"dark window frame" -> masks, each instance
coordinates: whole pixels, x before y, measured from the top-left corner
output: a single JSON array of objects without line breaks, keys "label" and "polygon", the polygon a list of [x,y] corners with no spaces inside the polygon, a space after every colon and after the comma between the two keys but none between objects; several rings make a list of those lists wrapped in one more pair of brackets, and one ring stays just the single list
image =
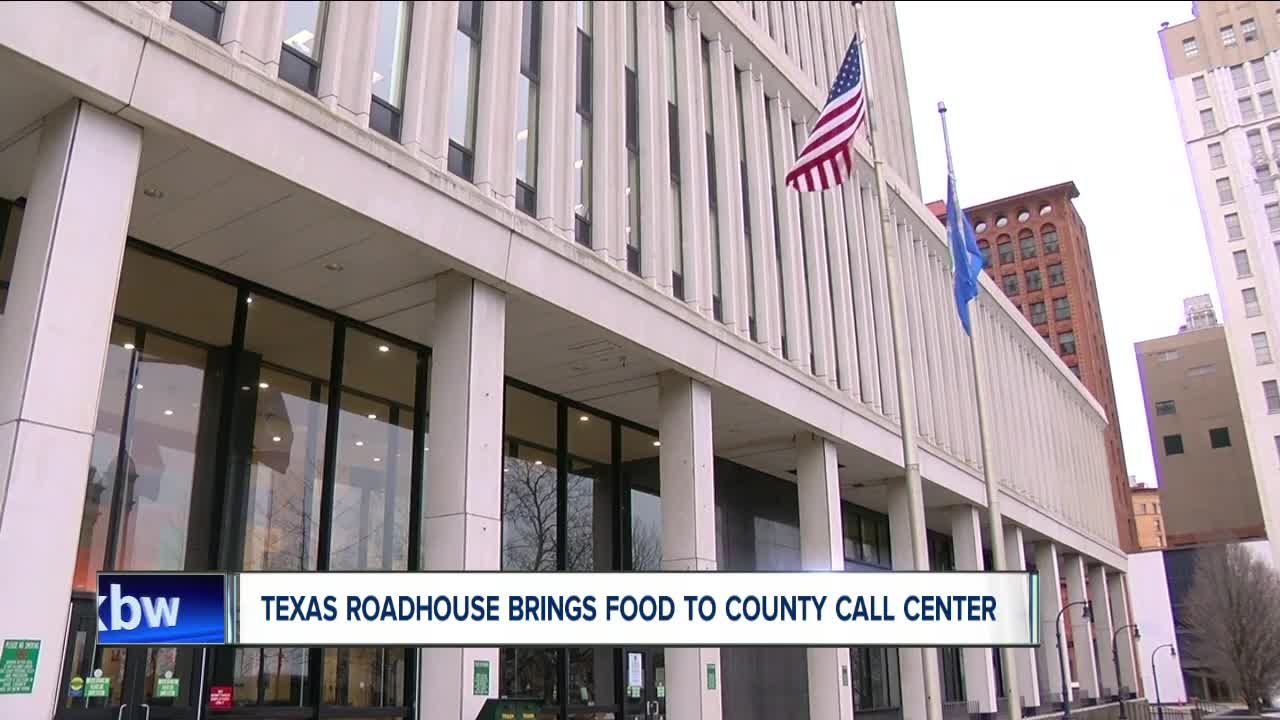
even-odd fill
[{"label": "dark window frame", "polygon": [[214,42],[219,44],[225,16],[225,3],[208,0],[176,0],[172,3],[170,19],[198,34]]}]

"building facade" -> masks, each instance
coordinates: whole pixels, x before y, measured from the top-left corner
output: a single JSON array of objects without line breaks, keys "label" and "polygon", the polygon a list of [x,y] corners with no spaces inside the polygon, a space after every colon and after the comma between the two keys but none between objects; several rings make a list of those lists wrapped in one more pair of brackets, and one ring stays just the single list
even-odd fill
[{"label": "building facade", "polygon": [[[0,463],[0,576],[22,591],[0,593],[0,638],[34,638],[43,644],[33,692],[0,696],[0,716],[75,720],[219,717],[207,704],[210,687],[231,688],[235,718],[472,718],[488,696],[536,697],[545,717],[707,720],[774,717],[851,718],[854,711],[913,720],[1000,709],[1006,673],[985,648],[331,648],[109,648],[96,645],[96,570],[637,571],[914,569],[913,542],[937,569],[981,570],[990,548],[971,367],[951,300],[943,229],[921,201],[893,4],[870,4],[861,12],[887,185],[877,188],[864,139],[855,144],[856,175],[837,191],[800,197],[781,184],[855,29],[854,7],[844,2],[228,2],[0,3],[0,282]],[[1109,665],[1113,627],[1128,623],[1123,555],[1107,468],[1106,413],[1013,304],[985,279],[973,315],[988,363],[994,454],[1010,567],[1040,572],[1042,636],[1050,637],[1063,601],[1093,601],[1095,622],[1073,625],[1072,674],[1064,688],[1053,643],[1014,652],[1023,707],[1096,700],[1135,685],[1132,642],[1124,638],[1120,676]],[[894,376],[901,362],[917,405],[923,493],[916,508],[906,490]],[[888,242],[901,252],[909,354],[892,352],[879,192],[890,207]],[[477,691],[470,671],[478,661],[494,668],[494,683]]]},{"label": "building facade", "polygon": [[[1226,331],[1221,325],[1206,325],[1189,304],[1187,324],[1175,335],[1139,342],[1135,347],[1159,489],[1166,545],[1170,547],[1262,538],[1266,536],[1238,388],[1233,375]],[[1258,360],[1270,362],[1265,346],[1258,348]]]},{"label": "building facade", "polygon": [[[1132,509],[1128,478],[1109,359],[1086,228],[1072,201],[1080,194],[1072,181],[988,202],[965,210],[978,236],[978,246],[984,257],[987,274],[1103,407],[1107,419],[1106,448],[1115,520],[1122,545],[1128,553],[1140,548],[1137,524]],[[931,203],[934,213],[945,223],[945,203]]]},{"label": "building facade", "polygon": [[1161,513],[1159,488],[1138,482],[1130,487],[1140,551],[1165,548],[1165,531]]},{"label": "building facade", "polygon": [[1280,373],[1273,362],[1259,360],[1280,337],[1280,253],[1275,242],[1280,239],[1280,196],[1276,186],[1280,144],[1280,115],[1273,78],[1280,72],[1280,29],[1275,2],[1195,2],[1192,20],[1160,29],[1160,37],[1217,282],[1229,353],[1262,513],[1273,547],[1280,559],[1280,469]]}]

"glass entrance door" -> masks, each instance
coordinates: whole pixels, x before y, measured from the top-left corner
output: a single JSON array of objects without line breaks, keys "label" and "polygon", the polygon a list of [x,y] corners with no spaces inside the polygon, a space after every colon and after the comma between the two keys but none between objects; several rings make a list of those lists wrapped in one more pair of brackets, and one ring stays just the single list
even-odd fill
[{"label": "glass entrance door", "polygon": [[625,686],[623,716],[625,720],[666,720],[666,678],[664,652],[661,648],[651,649],[628,649],[624,654],[624,672]]},{"label": "glass entrance door", "polygon": [[73,603],[56,720],[184,720],[195,717],[192,704],[203,692],[198,686],[201,649],[168,647],[126,648],[98,646],[96,642],[97,625],[96,604],[92,598],[76,598]]}]

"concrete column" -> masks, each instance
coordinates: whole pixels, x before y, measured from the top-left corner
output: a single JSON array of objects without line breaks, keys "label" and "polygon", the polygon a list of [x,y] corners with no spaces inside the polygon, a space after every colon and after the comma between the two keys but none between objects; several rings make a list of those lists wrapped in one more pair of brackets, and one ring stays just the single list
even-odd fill
[{"label": "concrete column", "polygon": [[[972,706],[976,704],[976,712],[982,715],[993,715],[997,711],[994,667],[991,648],[962,648],[962,657],[966,699]],[[956,571],[980,571],[985,570],[981,535],[982,531],[978,508],[969,504],[951,508],[951,524]]]},{"label": "concrete column", "polygon": [[[1034,547],[1036,568],[1039,575],[1040,636],[1041,640],[1038,657],[1040,689],[1043,703],[1047,704],[1060,702],[1064,699],[1071,700],[1071,694],[1065,632],[1061,646],[1056,643],[1056,626],[1058,615],[1063,608],[1060,588],[1061,580],[1057,548],[1053,542],[1037,542]],[[1068,685],[1064,688],[1062,678],[1062,667],[1068,668]]]},{"label": "concrete column", "polygon": [[[1117,646],[1119,652],[1120,674],[1117,686],[1123,696],[1130,692],[1137,693],[1139,684],[1136,679],[1135,671],[1136,643],[1133,635],[1134,629],[1130,628],[1119,635]],[[1133,622],[1129,609],[1127,594],[1126,576],[1122,573],[1107,573],[1107,582],[1110,607],[1113,624],[1118,628]]]},{"label": "concrete column", "polygon": [[[811,330],[812,334],[811,340],[814,359],[813,374],[831,386],[836,386],[834,342],[832,330],[829,283],[827,268],[826,233],[821,200],[818,193],[798,193],[801,219],[804,230],[802,260],[807,279],[809,310],[812,314]],[[795,147],[800,147],[808,137],[808,122],[794,126]]]},{"label": "concrete column", "polygon": [[822,205],[826,220],[828,263],[831,281],[832,313],[835,332],[834,342],[838,387],[852,396],[855,400],[859,399],[857,351],[854,341],[855,332],[853,315],[854,309],[848,253],[843,192],[822,192]]},{"label": "concrete column", "polygon": [[[1073,646],[1073,655],[1076,674],[1074,679],[1079,685],[1079,692],[1083,700],[1096,699],[1100,698],[1099,678],[1093,644],[1093,624],[1083,617],[1083,606],[1077,606],[1066,613],[1071,623]],[[1064,572],[1068,594],[1068,602],[1072,603],[1085,601],[1089,599],[1086,588],[1085,568],[1083,556],[1076,554],[1065,557]]]},{"label": "concrete column", "polygon": [[866,228],[867,217],[863,205],[860,175],[855,172],[855,177],[841,186],[844,197],[845,214],[850,270],[853,281],[852,287],[858,374],[857,381],[862,401],[878,412],[880,408],[880,392],[877,355],[877,340],[872,312],[870,272],[867,247],[868,235]]},{"label": "concrete column", "polygon": [[625,88],[626,6],[621,3],[593,3],[592,81],[593,85],[592,142],[592,248],[618,268],[626,270],[626,234],[624,230],[627,214],[627,152],[625,140]]},{"label": "concrete column", "polygon": [[1109,699],[1115,695],[1119,686],[1112,654],[1112,642],[1116,626],[1113,617],[1109,597],[1106,567],[1102,565],[1093,565],[1088,570],[1088,590],[1093,612],[1093,628],[1095,640],[1101,692],[1098,699],[1103,700]]},{"label": "concrete column", "polygon": [[[931,697],[927,689],[931,687],[939,687],[938,682],[929,682],[928,677],[938,678],[938,653],[936,648],[899,648],[900,684],[903,720],[924,720],[929,716],[929,705],[933,705],[933,717],[941,717],[941,695]],[[911,537],[910,509],[905,480],[901,478],[894,478],[887,481],[892,566],[894,570],[928,570],[928,566],[920,569],[915,566]]]},{"label": "concrete column", "polygon": [[679,137],[669,141],[679,144],[681,216],[683,240],[682,255],[684,300],[705,317],[712,317],[713,291],[708,265],[711,259],[709,206],[706,164],[706,130],[701,105],[704,100],[700,25],[686,6],[675,9],[673,27],[675,54],[668,62],[675,61],[677,106],[679,110]]},{"label": "concrete column", "polygon": [[[1014,650],[1015,661],[1022,707],[1033,708],[1041,705],[1040,686],[1038,678],[1037,648],[1019,648]],[[1013,571],[1027,571],[1026,556],[1022,528],[1007,522],[1004,529],[1004,538],[1007,569]],[[1043,631],[1040,639],[1044,642]]]},{"label": "concrete column", "polygon": [[772,196],[772,176],[768,154],[768,136],[766,101],[762,79],[756,72],[743,75],[743,119],[746,133],[745,148],[749,196],[755,200],[750,203],[750,219],[752,230],[753,281],[756,291],[755,312],[758,342],[767,346],[776,354],[781,354],[781,331],[778,284]]},{"label": "concrete column", "polygon": [[719,224],[721,282],[722,286],[722,312],[725,325],[743,338],[749,335],[749,315],[747,303],[747,284],[744,240],[744,214],[739,171],[740,149],[734,62],[732,49],[717,35],[712,39],[709,50],[709,60],[712,90],[713,135],[716,164],[717,217]]},{"label": "concrete column", "polygon": [[800,210],[798,194],[785,187],[785,173],[794,164],[795,152],[789,105],[784,101],[772,99],[769,103],[772,120],[775,180],[778,191],[778,227],[781,238],[781,275],[784,285],[784,309],[787,331],[785,356],[792,364],[808,373],[810,369],[810,346],[807,298],[808,289],[805,282],[800,244]]},{"label": "concrete column", "polygon": [[285,7],[285,0],[230,0],[226,5],[221,35],[221,43],[232,58],[270,77],[277,77],[281,49]]},{"label": "concrete column", "polygon": [[[433,450],[429,455],[424,504],[424,561],[426,570],[499,570],[501,553],[502,434],[504,371],[505,296],[499,291],[462,274],[449,271],[436,279],[436,340],[432,353],[430,413],[439,420],[432,427]],[[497,677],[499,656],[497,648],[430,648],[422,650],[422,697],[430,699],[434,718],[475,718],[486,697],[473,695],[471,672],[476,661],[488,661],[491,675]],[[496,696],[498,683],[491,683],[490,696]]]},{"label": "concrete column", "polygon": [[523,3],[484,3],[483,38],[481,42],[478,84],[474,183],[477,187],[508,207],[514,207],[515,177],[515,127]]},{"label": "concrete column", "polygon": [[538,113],[536,195],[536,217],[544,226],[562,233],[572,233],[574,226],[576,138],[578,119],[576,111],[576,87],[578,75],[576,65],[577,8],[575,3],[542,3],[542,45]]},{"label": "concrete column", "polygon": [[[0,593],[0,638],[41,640],[43,644],[32,694],[0,695],[0,718],[51,718],[64,694],[59,678],[98,401],[143,136],[139,127],[78,101],[71,101],[44,118],[4,315],[0,315],[0,429],[0,549],[0,576],[21,585],[21,591]],[[40,552],[22,552],[37,543]]]},{"label": "concrete column", "polygon": [[377,3],[331,3],[320,81],[320,98],[331,110],[363,127],[368,127],[372,92],[372,79],[374,52],[377,39],[378,9]]},{"label": "concrete column", "polygon": [[419,0],[414,3],[406,77],[405,104],[402,125],[402,145],[436,168],[443,169],[446,164],[449,123],[448,113],[451,83],[461,81],[451,77],[451,51],[457,30],[458,4],[451,2],[433,2]]},{"label": "concrete column", "polygon": [[[797,437],[797,470],[800,519],[802,569],[818,571],[844,571],[843,530],[836,446],[828,440],[806,432]],[[809,717],[853,720],[852,690],[844,682],[851,674],[848,648],[807,648]]]},{"label": "concrete column", "polygon": [[[717,567],[716,554],[711,392],[703,383],[673,372],[659,375],[660,489],[663,501],[662,537],[663,571],[714,571]],[[681,648],[665,648],[668,717],[697,720],[719,720],[721,713],[720,683],[710,690],[704,681],[710,664],[720,671],[720,652],[718,648]]]},{"label": "concrete column", "polygon": [[665,25],[663,4],[638,2],[635,7],[636,31],[640,189],[641,274],[652,286],[669,290],[671,286],[671,226],[667,199],[670,192],[667,109],[666,104]]}]

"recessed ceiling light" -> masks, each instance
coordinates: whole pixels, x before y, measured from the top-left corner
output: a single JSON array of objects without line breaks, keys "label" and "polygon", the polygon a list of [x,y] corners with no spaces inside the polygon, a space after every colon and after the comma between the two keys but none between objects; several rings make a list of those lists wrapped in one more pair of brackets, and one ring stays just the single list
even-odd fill
[{"label": "recessed ceiling light", "polygon": [[171,409],[167,409],[163,411],[163,414],[167,416],[172,416],[175,412]]},{"label": "recessed ceiling light", "polygon": [[424,447],[424,452],[428,451],[431,449],[428,447]]},{"label": "recessed ceiling light", "polygon": [[661,446],[661,442],[658,440],[654,440],[652,444],[653,444],[654,447],[658,447]]},{"label": "recessed ceiling light", "polygon": [[277,443],[281,442],[281,437],[279,436],[272,436],[272,441]]},{"label": "recessed ceiling light", "polygon": [[161,189],[154,187],[146,187],[141,191],[145,196],[154,199],[164,199],[165,194]]},{"label": "recessed ceiling light", "polygon": [[243,386],[242,387],[242,391],[247,391],[251,390],[251,387],[247,385]]},{"label": "recessed ceiling light", "polygon": [[381,462],[381,458],[379,457],[374,457],[373,460],[373,462],[378,463],[376,462]]},{"label": "recessed ceiling light", "polygon": [[329,263],[323,266],[325,269],[332,272],[340,272],[344,270],[344,266],[339,263]]},{"label": "recessed ceiling light", "polygon": [[269,383],[265,382],[261,382],[257,385],[262,389],[267,389],[270,387]]},{"label": "recessed ceiling light", "polygon": [[136,346],[132,343],[127,342],[123,344],[123,348],[127,350],[134,350]]},{"label": "recessed ceiling light", "polygon": [[246,298],[246,303],[248,304],[252,304],[253,300],[253,298],[254,297],[250,296]]},{"label": "recessed ceiling light", "polygon": [[543,465],[543,461],[539,460],[536,460],[534,464],[536,465],[534,466],[539,466]]},{"label": "recessed ceiling light", "polygon": [[377,415],[374,413],[370,413],[367,415],[368,419],[377,419]]},{"label": "recessed ceiling light", "polygon": [[580,422],[588,422],[590,417],[586,415],[582,415],[578,418]]},{"label": "recessed ceiling light", "polygon": [[144,389],[144,385],[140,383],[139,383],[134,387],[139,390]]},{"label": "recessed ceiling light", "polygon": [[360,440],[356,440],[358,441],[355,441],[355,446],[359,447],[363,447],[364,445],[364,441]]},{"label": "recessed ceiling light", "polygon": [[390,347],[384,344],[385,345],[379,345],[378,348],[379,352],[383,352],[384,353],[389,352],[390,348]]}]

